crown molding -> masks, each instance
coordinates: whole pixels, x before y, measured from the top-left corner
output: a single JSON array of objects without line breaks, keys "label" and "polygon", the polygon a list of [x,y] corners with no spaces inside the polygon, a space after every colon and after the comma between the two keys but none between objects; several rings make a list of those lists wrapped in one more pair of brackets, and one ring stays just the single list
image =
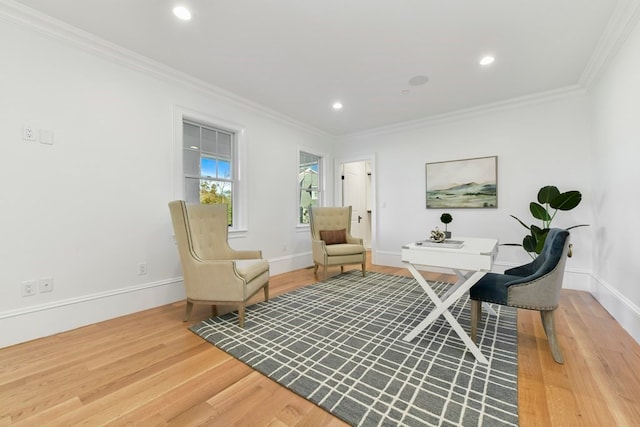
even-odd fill
[{"label": "crown molding", "polygon": [[162,80],[198,91],[204,94],[221,99],[241,108],[246,109],[295,128],[302,131],[320,136],[333,138],[333,135],[264,106],[196,78],[192,76],[120,46],[11,0],[0,0],[0,20],[37,32],[49,38],[65,43],[109,61]]},{"label": "crown molding", "polygon": [[620,0],[617,5],[596,47],[579,80],[579,86],[589,89],[596,83],[608,63],[613,59],[620,48],[624,43],[640,19],[640,0]]},{"label": "crown molding", "polygon": [[580,85],[573,85],[562,88],[538,93],[530,95],[514,98],[507,100],[454,111],[405,122],[395,124],[344,135],[340,136],[341,139],[347,139],[388,134],[411,130],[446,123],[453,122],[499,111],[508,110],[568,97],[585,95],[586,91]]},{"label": "crown molding", "polygon": [[541,102],[579,93],[592,87],[609,61],[613,58],[640,19],[640,0],[620,0],[577,84],[563,88],[476,107],[464,109],[414,120],[342,135],[334,135],[242,97],[110,42],[11,0],[0,0],[0,20],[27,28],[51,38],[73,46],[102,58],[153,77],[192,89],[209,96],[221,99],[241,108],[249,110],[307,133],[329,138],[346,139],[402,131],[445,122],[459,120],[490,112]]}]

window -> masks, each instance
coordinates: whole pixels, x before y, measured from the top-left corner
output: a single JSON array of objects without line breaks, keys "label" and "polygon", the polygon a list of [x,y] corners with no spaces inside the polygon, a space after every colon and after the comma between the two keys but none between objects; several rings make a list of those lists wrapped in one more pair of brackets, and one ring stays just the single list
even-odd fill
[{"label": "window", "polygon": [[322,199],[322,184],[323,180],[322,173],[322,157],[318,155],[303,151],[299,151],[299,158],[298,181],[299,185],[298,210],[298,220],[299,224],[309,224],[309,208],[313,206],[319,206]]},{"label": "window", "polygon": [[235,133],[189,121],[183,120],[183,156],[184,190],[185,200],[189,203],[216,204],[228,204],[228,223],[230,227],[234,225],[234,210],[237,179],[235,156]]}]

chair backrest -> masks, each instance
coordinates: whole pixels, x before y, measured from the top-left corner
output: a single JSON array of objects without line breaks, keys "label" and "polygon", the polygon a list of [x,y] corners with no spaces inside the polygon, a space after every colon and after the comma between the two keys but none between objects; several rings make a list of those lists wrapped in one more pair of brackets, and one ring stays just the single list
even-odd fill
[{"label": "chair backrest", "polygon": [[346,229],[346,235],[350,237],[351,219],[352,209],[351,205],[346,207],[310,207],[310,227],[313,240],[320,240],[320,231],[325,230],[335,230]]},{"label": "chair backrest", "polygon": [[509,289],[509,304],[526,308],[550,310],[558,306],[565,269],[566,261],[570,246],[569,231],[555,228],[549,231],[543,249],[540,254],[531,265],[531,274],[509,282],[505,284]]},{"label": "chair backrest", "polygon": [[567,230],[557,228],[553,228],[548,233],[543,249],[537,258],[532,262],[532,275],[527,278],[530,280],[544,276],[557,267],[559,263],[563,263],[560,267],[564,271],[564,265],[566,262],[567,254],[563,253],[566,245],[568,247],[569,233]]},{"label": "chair backrest", "polygon": [[227,205],[223,204],[202,205],[198,204],[187,204],[182,200],[170,202],[169,206],[175,235],[183,265],[187,260],[183,257],[191,257],[201,260],[224,260],[231,259],[231,249],[228,243]]}]

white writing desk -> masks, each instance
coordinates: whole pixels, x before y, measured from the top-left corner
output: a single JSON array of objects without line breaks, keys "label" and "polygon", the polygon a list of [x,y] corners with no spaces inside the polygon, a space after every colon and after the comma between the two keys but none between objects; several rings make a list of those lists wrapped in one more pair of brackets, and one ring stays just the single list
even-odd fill
[{"label": "white writing desk", "polygon": [[[402,260],[435,305],[435,309],[410,332],[402,339],[408,343],[438,318],[442,314],[479,363],[488,364],[488,361],[455,318],[449,311],[449,307],[465,294],[470,288],[492,268],[497,251],[498,243],[497,239],[469,238],[458,238],[453,241],[463,242],[459,248],[449,243],[439,244],[429,242],[408,244],[402,247]],[[416,268],[416,265],[453,269],[459,280],[440,298]],[[496,315],[495,311],[486,303],[485,306],[490,313]]]}]

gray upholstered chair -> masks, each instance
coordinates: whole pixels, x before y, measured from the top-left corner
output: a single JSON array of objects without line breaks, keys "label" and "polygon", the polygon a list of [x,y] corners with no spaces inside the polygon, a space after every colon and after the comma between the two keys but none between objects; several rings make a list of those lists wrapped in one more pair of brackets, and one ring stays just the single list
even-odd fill
[{"label": "gray upholstered chair", "polygon": [[238,307],[239,325],[243,328],[246,302],[262,288],[265,300],[269,299],[268,289],[269,283],[269,263],[262,258],[261,251],[236,251],[228,245],[227,205],[221,204],[207,205],[187,204],[183,201],[172,201],[169,205],[174,231],[180,256],[187,299],[186,311],[184,321],[188,321],[194,304],[206,304],[212,306],[212,314],[216,316],[216,305],[234,305]]},{"label": "gray upholstered chair", "polygon": [[471,339],[476,342],[477,326],[481,318],[481,306],[483,301],[508,306],[540,311],[541,318],[549,343],[554,360],[558,363],[564,363],[563,356],[557,341],[555,332],[554,311],[558,307],[567,257],[571,255],[571,246],[568,231],[556,228],[549,230],[543,249],[538,257],[532,263],[506,270],[504,274],[488,273],[483,277],[470,289],[471,306]]},{"label": "gray upholstered chair", "polygon": [[310,227],[312,238],[312,251],[315,274],[321,264],[324,268],[323,280],[327,280],[327,266],[340,266],[343,273],[345,264],[361,264],[363,277],[365,276],[366,254],[362,239],[350,236],[352,206],[347,207],[310,207]]}]

